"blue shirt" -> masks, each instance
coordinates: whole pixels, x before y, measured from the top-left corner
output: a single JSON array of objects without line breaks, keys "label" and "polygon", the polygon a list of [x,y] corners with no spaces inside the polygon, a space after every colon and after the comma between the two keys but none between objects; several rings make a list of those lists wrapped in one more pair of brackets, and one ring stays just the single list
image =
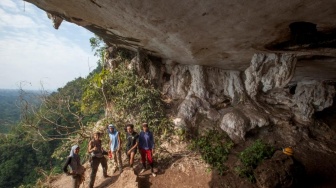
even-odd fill
[{"label": "blue shirt", "polygon": [[142,149],[148,150],[149,149],[153,149],[154,147],[154,140],[152,132],[148,131],[147,132],[141,131],[139,137],[139,148]]},{"label": "blue shirt", "polygon": [[114,130],[113,132],[108,131],[111,142],[110,149],[111,147],[111,151],[115,151],[117,150],[119,145],[118,138],[118,133],[119,135],[118,131]]}]

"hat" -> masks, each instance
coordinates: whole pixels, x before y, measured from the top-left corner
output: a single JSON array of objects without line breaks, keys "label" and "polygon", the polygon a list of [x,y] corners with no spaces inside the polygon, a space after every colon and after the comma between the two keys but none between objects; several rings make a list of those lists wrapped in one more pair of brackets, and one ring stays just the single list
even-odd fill
[{"label": "hat", "polygon": [[283,153],[287,155],[292,156],[293,155],[293,151],[292,147],[287,147],[283,149]]},{"label": "hat", "polygon": [[109,129],[110,127],[114,129],[116,127],[112,124],[110,124],[108,125]]}]

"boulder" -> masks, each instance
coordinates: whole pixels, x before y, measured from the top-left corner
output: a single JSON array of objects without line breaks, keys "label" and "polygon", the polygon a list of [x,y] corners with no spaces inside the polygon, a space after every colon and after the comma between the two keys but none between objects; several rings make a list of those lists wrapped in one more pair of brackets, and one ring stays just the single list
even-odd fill
[{"label": "boulder", "polygon": [[245,135],[248,130],[250,130],[250,126],[248,118],[241,112],[235,109],[232,110],[224,115],[221,121],[220,126],[221,129],[226,132],[231,139],[236,142],[239,142],[245,139]]},{"label": "boulder", "polygon": [[295,90],[295,93],[293,97],[294,102],[296,105],[295,109],[297,112],[297,116],[302,120],[307,121],[311,120],[311,119],[313,115],[316,111],[321,111],[326,108],[332,106],[333,102],[333,99],[335,95],[335,89],[333,85],[328,85],[324,83],[313,80],[314,81],[300,82],[299,82]]},{"label": "boulder", "polygon": [[282,151],[276,151],[272,158],[264,161],[254,170],[254,174],[258,187],[263,188],[268,188],[283,187],[281,188],[297,186],[301,183],[301,179],[304,175],[304,169],[302,165],[292,157],[284,154]]}]

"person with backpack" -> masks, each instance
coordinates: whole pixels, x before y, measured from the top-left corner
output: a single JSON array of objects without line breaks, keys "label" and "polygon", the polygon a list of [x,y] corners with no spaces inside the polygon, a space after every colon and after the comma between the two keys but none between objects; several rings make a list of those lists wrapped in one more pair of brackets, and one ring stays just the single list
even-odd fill
[{"label": "person with backpack", "polygon": [[138,133],[134,131],[134,125],[132,124],[127,124],[126,127],[127,132],[126,135],[126,141],[127,139],[126,146],[126,154],[129,161],[129,164],[132,169],[134,169],[133,166],[134,161],[134,157],[137,152],[137,149],[139,141],[139,137]]},{"label": "person with backpack", "polygon": [[102,147],[102,143],[100,139],[100,133],[96,132],[93,136],[93,140],[90,141],[88,145],[88,152],[91,156],[91,162],[90,160],[91,168],[91,172],[90,179],[89,188],[93,188],[99,164],[101,164],[103,169],[103,175],[105,178],[109,177],[111,177],[107,175],[107,170],[108,166],[107,165],[107,161],[103,154],[104,152],[103,148]]},{"label": "person with backpack", "polygon": [[[80,160],[79,153],[79,149],[80,149],[78,145],[74,145],[71,149],[70,154],[67,158],[66,162],[63,167],[63,171],[68,175],[72,175],[73,181],[73,188],[79,188],[81,183],[84,181],[84,176],[85,168],[81,165]],[[70,166],[72,171],[70,172],[68,172],[68,166]]]},{"label": "person with backpack", "polygon": [[153,166],[153,160],[154,146],[155,144],[153,134],[150,130],[149,132],[148,124],[147,123],[143,123],[142,126],[142,130],[139,135],[139,148],[141,156],[142,169],[140,172],[140,174],[144,172],[146,169],[146,159],[147,157],[147,161],[151,168],[151,172],[153,177],[157,176],[156,175],[154,172]]},{"label": "person with backpack", "polygon": [[110,140],[109,144],[111,153],[112,156],[110,157],[114,159],[114,173],[116,170],[118,165],[119,167],[119,171],[121,174],[122,170],[122,166],[121,149],[121,141],[119,132],[117,130],[113,124],[109,124],[111,125],[108,125],[108,132]]}]

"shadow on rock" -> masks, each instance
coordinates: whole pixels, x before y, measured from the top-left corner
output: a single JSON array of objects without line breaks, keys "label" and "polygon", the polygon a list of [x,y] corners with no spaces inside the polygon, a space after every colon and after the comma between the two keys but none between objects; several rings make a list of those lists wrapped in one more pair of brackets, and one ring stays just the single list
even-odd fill
[{"label": "shadow on rock", "polygon": [[306,176],[305,170],[303,165],[292,157],[286,155],[281,151],[277,151],[271,159],[263,161],[254,171],[254,175],[256,179],[256,182],[259,187],[271,188],[276,187],[305,187],[308,185],[304,185],[304,180]]},{"label": "shadow on rock", "polygon": [[[161,158],[156,162],[154,162],[154,171],[158,177],[159,176],[164,175],[167,169],[168,169],[177,161],[182,158],[184,154],[180,153],[182,154],[176,154]],[[135,173],[138,174],[137,180],[139,188],[149,188],[152,184],[150,181],[150,177],[152,177],[150,169],[147,169],[144,173],[140,174],[139,173],[141,169],[137,169],[136,168]]]}]

